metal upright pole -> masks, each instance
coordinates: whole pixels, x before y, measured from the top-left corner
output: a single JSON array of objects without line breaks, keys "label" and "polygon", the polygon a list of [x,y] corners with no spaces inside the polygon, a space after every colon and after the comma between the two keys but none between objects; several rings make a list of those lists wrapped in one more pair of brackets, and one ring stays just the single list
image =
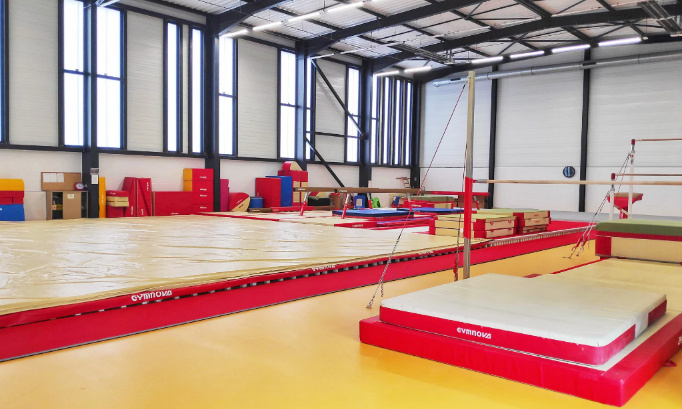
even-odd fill
[{"label": "metal upright pole", "polygon": [[[630,177],[629,179],[631,183],[634,181],[633,177],[634,171],[635,173],[634,166],[635,145],[635,141],[636,140],[632,139],[631,144],[631,149],[629,165]],[[632,218],[633,211],[632,206],[633,208],[633,191],[634,187],[632,183],[629,187],[628,200],[628,206],[627,217]]]},{"label": "metal upright pole", "polygon": [[468,100],[467,133],[465,175],[465,184],[464,235],[464,255],[463,278],[467,280],[470,276],[471,239],[472,233],[473,181],[473,145],[474,123],[475,87],[475,71],[470,71],[468,75],[468,87],[469,85]]}]

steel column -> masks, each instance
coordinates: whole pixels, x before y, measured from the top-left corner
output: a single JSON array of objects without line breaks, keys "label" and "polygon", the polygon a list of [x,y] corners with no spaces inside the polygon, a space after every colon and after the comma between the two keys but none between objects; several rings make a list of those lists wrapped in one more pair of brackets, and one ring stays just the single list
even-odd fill
[{"label": "steel column", "polygon": [[221,169],[220,165],[218,125],[218,84],[219,62],[219,37],[216,26],[217,25],[213,17],[208,17],[207,22],[207,28],[204,34],[203,54],[203,121],[204,133],[203,146],[206,157],[205,162],[205,168],[209,169],[213,169],[214,175],[213,185],[214,195],[213,207],[214,211],[219,211],[220,207],[220,175]]},{"label": "steel column", "polygon": [[[582,118],[581,139],[581,147],[580,162],[579,177],[582,181],[586,180],[587,165],[588,137],[589,114],[590,92],[591,70],[584,70],[583,73]],[[579,185],[579,212],[584,212],[586,207],[586,185]],[[589,61],[591,57],[591,52],[588,48],[584,53],[584,61]]]}]

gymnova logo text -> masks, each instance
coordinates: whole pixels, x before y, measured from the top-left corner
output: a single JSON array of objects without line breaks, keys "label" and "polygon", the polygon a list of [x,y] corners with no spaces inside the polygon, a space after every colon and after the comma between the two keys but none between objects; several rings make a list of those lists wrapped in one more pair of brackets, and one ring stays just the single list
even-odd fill
[{"label": "gymnova logo text", "polygon": [[132,301],[143,301],[152,299],[157,298],[161,298],[165,297],[172,296],[172,291],[170,290],[165,290],[163,291],[159,291],[143,293],[136,295],[132,295],[131,297]]},{"label": "gymnova logo text", "polygon": [[464,328],[458,327],[456,332],[463,334],[477,337],[487,339],[491,339],[491,333],[490,333],[479,331],[472,330]]}]

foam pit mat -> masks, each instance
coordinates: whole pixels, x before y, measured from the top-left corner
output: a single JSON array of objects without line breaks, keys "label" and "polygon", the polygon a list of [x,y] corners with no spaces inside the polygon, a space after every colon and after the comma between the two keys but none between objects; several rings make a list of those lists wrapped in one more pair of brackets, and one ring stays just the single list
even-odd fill
[{"label": "foam pit mat", "polygon": [[[331,264],[372,259],[390,254],[399,231],[373,231],[361,229],[341,229],[323,226],[200,216],[178,216],[101,220],[95,219],[67,220],[54,223],[47,221],[36,221],[20,224],[3,223],[3,239],[0,244],[0,299],[0,315],[10,313],[95,300],[145,291],[175,288]],[[403,254],[456,247],[456,239],[418,234],[403,235],[396,254]]]}]

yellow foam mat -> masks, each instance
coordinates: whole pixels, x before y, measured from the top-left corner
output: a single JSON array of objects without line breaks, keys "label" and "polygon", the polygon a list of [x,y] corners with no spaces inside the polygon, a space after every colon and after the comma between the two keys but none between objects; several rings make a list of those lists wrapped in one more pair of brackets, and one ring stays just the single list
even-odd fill
[{"label": "yellow foam mat", "polygon": [[0,179],[0,191],[24,191],[24,183],[22,179]]},{"label": "yellow foam mat", "polygon": [[682,241],[672,241],[638,238],[611,237],[611,256],[618,257],[624,257],[634,259],[673,262],[677,263],[682,262]]},{"label": "yellow foam mat", "polygon": [[[393,248],[400,231],[374,231],[363,229],[344,229],[325,226],[200,216],[72,220],[55,222],[38,221],[19,224],[3,223],[0,245],[0,314],[91,300],[155,289],[168,289],[243,277],[388,256]],[[456,245],[456,239],[411,233],[402,237],[395,254],[408,253],[452,247]]]},{"label": "yellow foam mat", "polygon": [[682,312],[682,266],[674,264],[628,260],[609,259],[605,260],[561,273],[562,279],[571,279],[583,282],[592,282],[598,285],[629,289],[634,289],[666,294],[667,298],[667,310],[672,311]]}]

